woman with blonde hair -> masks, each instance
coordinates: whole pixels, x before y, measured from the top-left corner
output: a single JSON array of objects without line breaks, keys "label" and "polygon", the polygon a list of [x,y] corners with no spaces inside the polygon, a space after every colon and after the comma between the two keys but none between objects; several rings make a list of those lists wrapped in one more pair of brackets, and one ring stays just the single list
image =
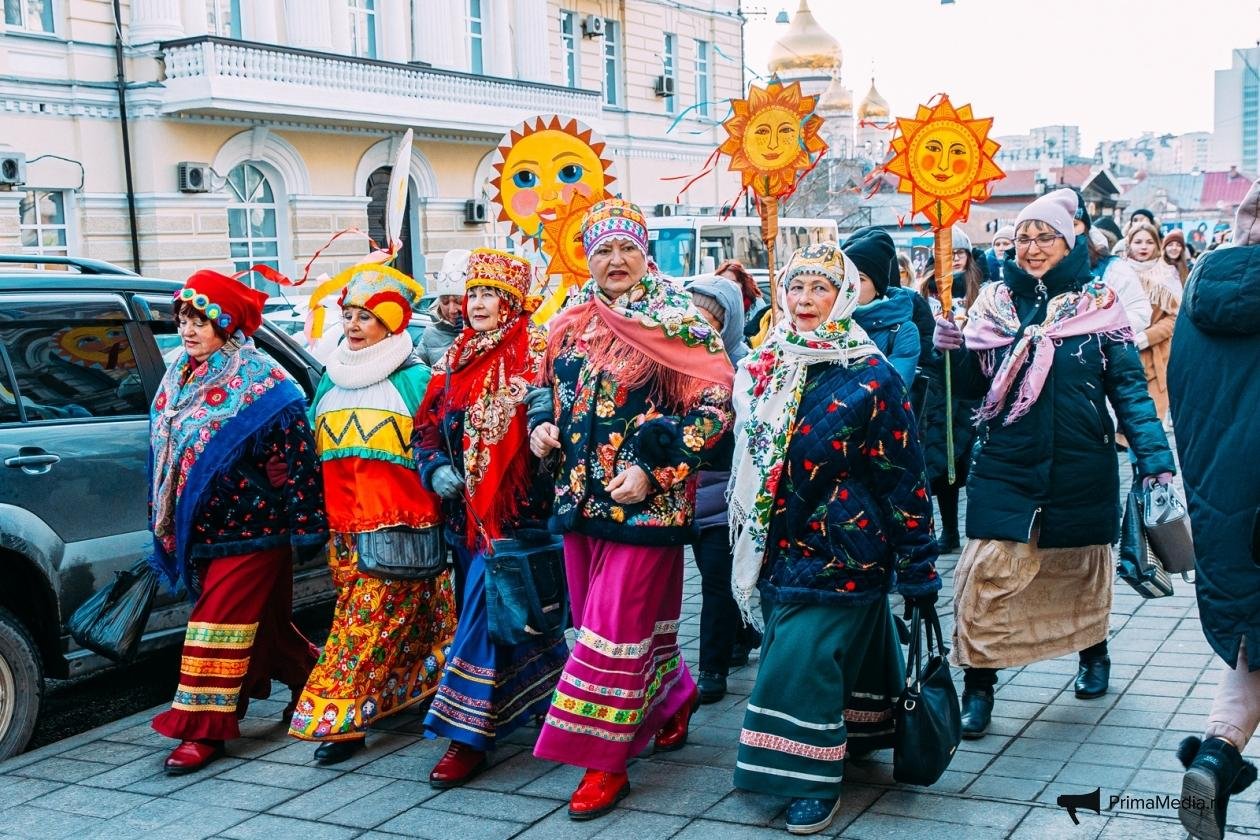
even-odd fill
[{"label": "woman with blonde hair", "polygon": [[1174,266],[1164,260],[1161,255],[1163,245],[1158,229],[1138,218],[1130,227],[1126,243],[1126,261],[1136,272],[1152,307],[1152,315],[1149,326],[1134,337],[1145,371],[1149,392],[1161,421],[1167,415],[1169,404],[1167,374],[1171,341],[1182,295],[1181,281]]}]

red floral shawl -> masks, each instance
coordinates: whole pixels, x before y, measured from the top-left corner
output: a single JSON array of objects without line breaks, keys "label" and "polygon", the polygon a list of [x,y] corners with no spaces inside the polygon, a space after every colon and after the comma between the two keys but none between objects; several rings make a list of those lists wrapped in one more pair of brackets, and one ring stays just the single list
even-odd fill
[{"label": "red floral shawl", "polygon": [[485,551],[492,540],[502,537],[504,527],[515,524],[531,484],[527,423],[522,404],[530,384],[536,380],[546,346],[545,331],[518,307],[507,324],[492,331],[478,332],[466,327],[439,363],[431,379],[419,413],[421,417],[436,416],[439,425],[449,411],[465,411],[462,442],[463,469],[468,510],[466,537],[469,545]]}]

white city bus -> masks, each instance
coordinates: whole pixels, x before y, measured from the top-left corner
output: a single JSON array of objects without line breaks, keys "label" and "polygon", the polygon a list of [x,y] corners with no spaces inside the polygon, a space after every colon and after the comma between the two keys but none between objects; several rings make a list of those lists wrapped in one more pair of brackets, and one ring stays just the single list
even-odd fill
[{"label": "white city bus", "polygon": [[[713,216],[663,216],[648,218],[650,252],[664,275],[682,277],[711,272],[726,259],[740,260],[763,288],[768,284],[767,252],[761,238],[759,218],[754,216],[734,216],[724,219]],[[806,245],[837,241],[837,226],[834,220],[824,219],[784,218],[779,221],[779,232],[776,244],[776,264],[780,269],[794,251]]]}]

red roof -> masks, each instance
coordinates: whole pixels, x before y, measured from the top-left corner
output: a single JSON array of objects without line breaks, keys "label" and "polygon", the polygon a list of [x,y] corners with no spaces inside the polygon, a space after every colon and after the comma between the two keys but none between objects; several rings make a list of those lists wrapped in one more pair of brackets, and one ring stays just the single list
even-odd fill
[{"label": "red roof", "polygon": [[[1005,178],[995,183],[991,195],[995,198],[1036,195],[1036,181],[1038,170],[1029,169],[1008,172]],[[1088,164],[1063,167],[1052,167],[1049,171],[1049,179],[1052,187],[1060,184],[1080,187],[1089,181],[1093,168]]]},{"label": "red roof", "polygon": [[1242,202],[1253,182],[1252,177],[1236,171],[1205,172],[1199,206],[1203,209],[1215,209],[1219,203],[1223,206],[1235,207]]}]

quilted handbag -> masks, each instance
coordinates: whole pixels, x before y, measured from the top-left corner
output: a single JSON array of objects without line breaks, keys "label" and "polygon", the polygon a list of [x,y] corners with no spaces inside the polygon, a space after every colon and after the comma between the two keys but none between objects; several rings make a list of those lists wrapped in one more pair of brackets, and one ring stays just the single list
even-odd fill
[{"label": "quilted handbag", "polygon": [[1117,561],[1117,573],[1120,578],[1145,598],[1152,599],[1173,595],[1173,587],[1168,574],[1152,551],[1143,522],[1142,503],[1141,498],[1143,491],[1136,483],[1130,491],[1121,525],[1121,537]]},{"label": "quilted handbag", "polygon": [[156,573],[150,568],[146,560],[141,560],[128,570],[116,572],[112,582],[92,595],[73,613],[68,622],[68,628],[78,644],[116,662],[126,662],[134,657],[154,603],[159,583]]},{"label": "quilted handbag", "polygon": [[934,784],[949,766],[961,740],[961,709],[947,660],[948,649],[944,646],[938,614],[933,607],[925,611],[917,607],[912,612],[912,626],[907,663],[907,683],[894,711],[894,755],[893,778],[900,783],[927,786]]},{"label": "quilted handbag", "polygon": [[542,530],[519,529],[513,538],[493,540],[491,554],[486,556],[485,588],[490,637],[496,644],[515,645],[542,639],[557,639],[563,635],[569,614],[562,539]]},{"label": "quilted handbag", "polygon": [[1185,574],[1195,570],[1195,556],[1189,518],[1183,501],[1177,491],[1171,484],[1165,485],[1157,483],[1142,491],[1141,499],[1143,516],[1142,520],[1150,547],[1166,572],[1170,574]]},{"label": "quilted handbag", "polygon": [[416,528],[405,525],[355,534],[358,570],[367,576],[389,580],[424,580],[436,577],[446,570],[448,563],[446,546],[440,526]]}]

